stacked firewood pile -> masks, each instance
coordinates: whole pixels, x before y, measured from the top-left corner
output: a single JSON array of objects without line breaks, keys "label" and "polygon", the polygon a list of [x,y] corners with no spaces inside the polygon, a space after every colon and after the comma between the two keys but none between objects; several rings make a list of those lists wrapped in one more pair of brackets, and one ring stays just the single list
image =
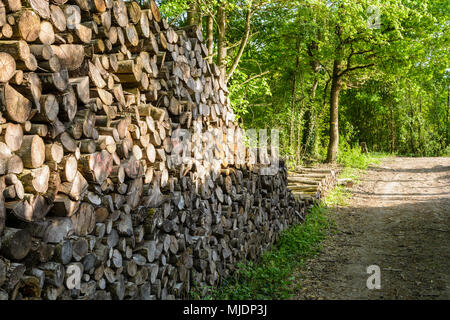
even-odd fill
[{"label": "stacked firewood pile", "polygon": [[250,165],[248,151],[241,142],[243,133],[236,123],[229,102],[227,89],[217,66],[207,61],[208,53],[198,26],[176,31],[162,18],[154,1],[149,1],[148,7],[140,7],[137,3],[118,0],[1,0],[0,8],[0,299],[170,299],[187,297],[192,286],[216,285],[233,271],[237,261],[256,258],[276,240],[281,230],[303,218],[304,204],[294,199],[287,187],[287,169],[283,162],[275,175],[260,175],[261,165]]},{"label": "stacked firewood pile", "polygon": [[337,179],[335,171],[331,169],[306,167],[297,167],[292,171],[288,171],[288,187],[292,192],[293,195],[299,200],[305,202],[307,206],[311,205],[316,201],[318,201],[325,196],[327,191],[328,191],[336,185]]}]

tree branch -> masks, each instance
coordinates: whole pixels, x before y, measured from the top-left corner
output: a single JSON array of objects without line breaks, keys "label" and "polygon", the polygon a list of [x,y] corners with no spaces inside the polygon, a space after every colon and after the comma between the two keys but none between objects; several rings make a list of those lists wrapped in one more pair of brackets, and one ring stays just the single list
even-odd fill
[{"label": "tree branch", "polygon": [[263,72],[257,75],[251,77],[244,81],[244,82],[240,84],[241,86],[255,79],[265,75],[269,73],[271,71],[267,71]]},{"label": "tree branch", "polygon": [[338,72],[338,77],[341,77],[347,73],[354,70],[367,68],[370,67],[374,66],[374,64],[361,65],[354,67],[350,67],[351,65],[351,58],[355,55],[359,55],[371,52],[373,51],[373,49],[356,52],[354,50],[352,42],[350,45],[350,53],[347,59],[346,69],[339,73]]},{"label": "tree branch", "polygon": [[232,75],[236,69],[242,56],[250,35],[250,28],[252,12],[250,8],[249,8],[247,12],[245,27],[244,36],[242,39],[239,50],[236,56],[230,69],[225,76],[225,84],[229,79]]},{"label": "tree branch", "polygon": [[352,71],[359,69],[360,69],[368,68],[371,67],[376,65],[373,63],[370,64],[357,66],[345,69],[340,75],[340,76],[344,75],[344,74],[349,72]]},{"label": "tree branch", "polygon": [[320,66],[321,67],[325,70],[327,74],[331,77],[331,75],[329,71],[326,67],[326,66],[321,63],[314,55],[313,51],[311,50],[310,46],[308,46],[307,53],[309,57],[314,61],[312,62],[317,62]]}]

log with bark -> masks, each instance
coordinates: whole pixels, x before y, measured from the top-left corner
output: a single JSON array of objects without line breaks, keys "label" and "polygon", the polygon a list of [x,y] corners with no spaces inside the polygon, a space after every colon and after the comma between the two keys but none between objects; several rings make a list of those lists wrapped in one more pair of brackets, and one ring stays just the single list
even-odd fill
[{"label": "log with bark", "polygon": [[[252,163],[252,154],[242,142],[244,134],[236,122],[220,69],[211,62],[199,26],[175,31],[161,15],[155,1],[151,0],[145,8],[134,1],[112,0],[35,0],[29,1],[7,0],[4,16],[0,10],[1,39],[0,47],[0,298],[17,299],[176,299],[188,297],[194,283],[200,287],[215,286],[232,273],[237,262],[258,257],[277,240],[281,231],[302,219],[309,201],[297,201],[287,187],[308,190],[332,184],[332,179],[322,179],[322,172],[314,172],[318,177],[290,176],[282,160],[273,175],[262,174],[268,165]],[[76,274],[79,270],[79,287],[74,289],[70,284]]]}]

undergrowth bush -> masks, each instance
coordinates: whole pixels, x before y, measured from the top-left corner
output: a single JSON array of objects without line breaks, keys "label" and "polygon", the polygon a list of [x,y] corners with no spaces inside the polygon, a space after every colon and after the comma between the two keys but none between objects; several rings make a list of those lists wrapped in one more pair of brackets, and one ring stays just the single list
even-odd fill
[{"label": "undergrowth bush", "polygon": [[349,167],[361,169],[366,169],[373,160],[368,154],[362,153],[361,147],[357,145],[352,146],[345,141],[344,139],[340,139],[339,150],[337,158],[337,162],[341,164],[346,167]]}]

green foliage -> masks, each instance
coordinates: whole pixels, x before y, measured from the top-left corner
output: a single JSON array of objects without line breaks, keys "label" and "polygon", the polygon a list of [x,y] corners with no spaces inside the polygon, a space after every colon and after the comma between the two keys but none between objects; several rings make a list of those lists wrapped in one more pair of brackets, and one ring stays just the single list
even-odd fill
[{"label": "green foliage", "polygon": [[323,204],[329,207],[331,207],[346,206],[351,196],[351,192],[346,188],[343,186],[338,185],[340,186],[337,186],[331,191],[329,193],[323,201]]},{"label": "green foliage", "polygon": [[170,20],[179,18],[181,16],[185,16],[186,11],[189,7],[188,0],[163,0],[159,2],[161,14],[169,19],[169,22]]},{"label": "green foliage", "polygon": [[[365,142],[371,152],[387,152],[404,155],[433,156],[446,155],[450,141],[450,106],[448,101],[450,81],[450,25],[448,21],[450,6],[448,1],[432,0],[415,1],[409,0],[364,1],[338,0],[296,0],[292,1],[270,0],[224,0],[227,18],[228,68],[233,63],[243,36],[247,9],[252,9],[250,38],[236,70],[228,83],[231,105],[245,128],[272,128],[280,130],[280,152],[294,165],[306,160],[324,159],[328,142],[330,116],[329,107],[331,82],[334,61],[341,61],[344,69],[350,61],[352,67],[371,66],[349,71],[342,78],[342,89],[339,101],[339,129],[341,137],[351,146]],[[186,24],[186,11],[191,0],[158,0],[163,14],[177,27]],[[364,168],[364,158],[351,148],[341,152],[341,163],[357,163]],[[217,13],[218,0],[198,0],[204,16]],[[367,11],[371,5],[380,9],[380,28],[368,28],[368,21],[373,12]],[[215,25],[214,34],[217,39],[217,29]]]},{"label": "green foliage", "polygon": [[[392,155],[385,153],[376,153],[362,154],[360,146],[351,147],[346,143],[342,143],[338,156],[338,162],[344,166],[337,178],[340,179],[349,179],[354,183],[358,183],[363,172],[370,165],[379,164],[381,163],[380,159],[389,157]],[[346,206],[351,196],[351,192],[345,186],[339,185],[329,192],[323,200],[322,204],[328,207]]]},{"label": "green foliage", "polygon": [[372,158],[367,154],[362,153],[361,147],[356,145],[351,147],[345,140],[341,138],[340,140],[338,157],[336,161],[346,167],[365,169],[372,163]]},{"label": "green foliage", "polygon": [[231,84],[229,87],[231,105],[237,117],[243,116],[249,113],[249,109],[250,101],[260,98],[269,97],[271,96],[270,85],[265,77],[259,77],[249,81],[248,75],[241,70],[239,68],[233,75],[231,80]]},{"label": "green foliage", "polygon": [[450,145],[448,146],[447,147],[445,151],[444,151],[442,155],[445,157],[450,157]]},{"label": "green foliage", "polygon": [[[292,295],[293,291],[292,283],[295,279],[292,275],[295,269],[304,263],[305,259],[310,257],[317,253],[320,248],[320,242],[325,238],[327,231],[333,225],[327,210],[315,205],[307,216],[305,222],[284,231],[281,236],[275,248],[265,253],[259,262],[245,262],[239,263],[233,275],[228,279],[224,280],[223,285],[216,289],[212,289],[210,295],[202,299],[237,299],[241,300],[250,299],[287,299]],[[192,298],[201,298],[197,289],[193,291]]]},{"label": "green foliage", "polygon": [[[341,134],[349,144],[356,145],[365,140],[370,151],[391,152],[400,154],[441,155],[449,144],[450,123],[448,119],[447,88],[449,84],[449,25],[444,13],[449,8],[438,1],[415,1],[401,0],[379,1],[312,1],[271,2],[255,16],[253,23],[254,36],[247,48],[239,66],[239,75],[231,81],[233,92],[231,99],[234,108],[241,116],[247,128],[272,127],[282,131],[280,142],[282,153],[297,163],[306,158],[325,158],[329,128],[329,102],[330,86],[329,81],[334,59],[346,58],[351,50],[362,53],[352,55],[352,67],[373,64],[372,68],[357,70],[343,79],[343,90],[341,94],[339,123]],[[367,25],[369,4],[380,8],[381,29],[369,29]],[[264,71],[270,71],[256,80],[265,82],[255,84],[253,93],[246,94],[247,79]],[[339,39],[335,32],[339,26],[345,47],[338,48]],[[231,19],[230,24],[238,30],[241,18]],[[315,79],[318,83],[315,97],[310,97]],[[238,41],[240,33],[231,33],[230,42]],[[298,80],[293,97],[293,78],[295,74]],[[316,73],[312,67],[318,60],[320,65]],[[297,55],[301,58],[297,69],[296,62]],[[360,163],[364,167],[364,159],[360,157]]]}]

